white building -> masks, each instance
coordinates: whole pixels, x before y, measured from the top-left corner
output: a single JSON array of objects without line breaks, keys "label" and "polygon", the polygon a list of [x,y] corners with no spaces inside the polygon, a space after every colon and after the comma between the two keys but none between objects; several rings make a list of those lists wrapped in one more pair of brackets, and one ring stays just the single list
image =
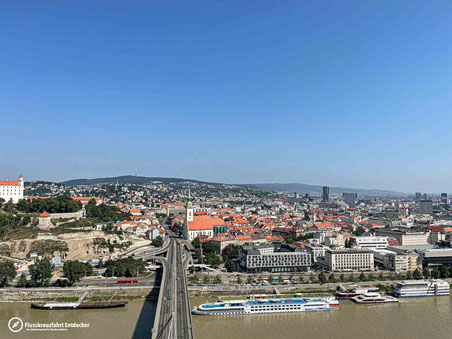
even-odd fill
[{"label": "white building", "polygon": [[11,200],[14,202],[12,203],[16,203],[20,200],[23,199],[24,193],[24,181],[22,175],[20,175],[18,180],[16,181],[4,180],[0,180],[0,198],[2,198],[7,202]]},{"label": "white building", "polygon": [[374,271],[374,255],[372,251],[362,249],[358,250],[334,250],[328,249],[325,254],[325,263],[329,271],[346,271],[365,270]]},{"label": "white building", "polygon": [[377,236],[363,236],[359,237],[351,237],[351,241],[358,247],[366,249],[384,249],[388,247],[388,242],[387,237]]}]

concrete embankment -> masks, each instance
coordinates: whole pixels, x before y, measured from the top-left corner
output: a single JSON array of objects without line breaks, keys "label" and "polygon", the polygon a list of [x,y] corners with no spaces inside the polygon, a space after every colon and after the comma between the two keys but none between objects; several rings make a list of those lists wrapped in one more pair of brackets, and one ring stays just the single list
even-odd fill
[{"label": "concrete embankment", "polygon": [[89,293],[85,300],[89,300],[93,298],[112,297],[116,292],[115,300],[145,299],[154,300],[158,298],[158,289],[153,288],[153,286],[145,286],[119,287],[114,286],[110,287],[101,287],[79,288],[6,288],[0,289],[0,302],[26,302],[52,300],[57,297],[61,299],[79,297],[84,291],[89,290]]},{"label": "concrete embankment", "polygon": [[[274,294],[275,292],[274,288],[275,286],[279,293],[332,293],[340,283],[327,283],[325,284],[306,284],[284,285],[262,286],[262,288],[256,288],[251,285],[249,289],[244,286],[240,289],[226,289],[210,288],[199,288],[189,287],[189,296],[194,298],[199,297],[214,297],[230,295],[239,295],[262,294]],[[363,288],[371,286],[380,285],[386,286],[397,283],[397,281],[374,281],[372,282],[361,282],[352,286],[354,287],[358,286]],[[346,288],[350,287],[348,283],[342,283]]]}]

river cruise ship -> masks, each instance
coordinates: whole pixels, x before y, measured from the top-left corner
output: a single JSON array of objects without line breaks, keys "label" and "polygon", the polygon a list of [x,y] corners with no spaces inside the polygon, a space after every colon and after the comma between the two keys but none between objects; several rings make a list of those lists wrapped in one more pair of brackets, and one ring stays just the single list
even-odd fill
[{"label": "river cruise ship", "polygon": [[441,296],[450,296],[450,287],[449,283],[443,280],[407,280],[398,282],[394,289],[394,295],[399,298],[416,297]]},{"label": "river cruise ship", "polygon": [[392,297],[388,296],[382,296],[381,294],[371,292],[373,293],[366,293],[351,298],[352,301],[359,304],[366,304],[385,303],[389,303],[398,302],[398,300]]},{"label": "river cruise ship", "polygon": [[213,303],[206,303],[194,308],[191,313],[198,315],[207,315],[211,316],[218,315],[244,315],[249,314],[272,313],[300,312],[321,311],[330,311],[330,306],[329,302],[320,298],[318,300],[314,300],[299,298],[287,298],[285,299],[270,299],[248,300],[243,300],[225,301]]}]

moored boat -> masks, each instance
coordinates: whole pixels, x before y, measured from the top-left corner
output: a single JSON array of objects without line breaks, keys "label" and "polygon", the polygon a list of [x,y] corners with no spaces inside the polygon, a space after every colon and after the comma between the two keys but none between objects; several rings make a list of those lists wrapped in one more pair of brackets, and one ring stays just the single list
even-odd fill
[{"label": "moored boat", "polygon": [[206,303],[194,308],[191,312],[196,315],[207,315],[211,316],[216,315],[243,315],[248,314],[271,313],[302,312],[325,311],[331,310],[329,302],[320,298],[283,298],[281,299],[240,300],[227,301],[212,303]]},{"label": "moored boat", "polygon": [[355,288],[350,290],[347,290],[341,286],[340,285],[337,289],[336,294],[337,299],[342,300],[349,300],[353,298],[354,297],[368,293],[378,292],[379,290],[377,287],[373,286],[368,288],[360,289]]},{"label": "moored boat", "polygon": [[398,302],[398,300],[392,297],[388,296],[382,296],[381,294],[372,292],[370,293],[366,293],[351,298],[352,301],[359,304],[364,304],[385,303],[389,303]]},{"label": "moored boat", "polygon": [[398,282],[394,289],[394,295],[400,298],[417,297],[440,296],[450,296],[450,287],[449,283],[443,280],[435,280],[407,280]]},{"label": "moored boat", "polygon": [[125,307],[128,301],[102,301],[94,302],[88,301],[80,303],[58,302],[38,303],[31,303],[31,308],[37,309],[52,310],[58,310],[79,309],[105,309],[110,308]]},{"label": "moored boat", "polygon": [[123,307],[127,304],[127,301],[111,301],[115,296],[117,292],[107,301],[89,301],[83,302],[83,299],[88,295],[89,291],[85,291],[83,295],[75,302],[57,302],[58,295],[52,302],[34,303],[31,304],[31,308],[37,309],[52,310],[57,310],[80,309],[103,309]]}]

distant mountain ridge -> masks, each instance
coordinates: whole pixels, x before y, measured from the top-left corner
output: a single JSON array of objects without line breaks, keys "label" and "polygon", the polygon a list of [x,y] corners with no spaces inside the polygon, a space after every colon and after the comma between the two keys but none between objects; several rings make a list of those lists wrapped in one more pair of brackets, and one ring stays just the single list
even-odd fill
[{"label": "distant mountain ridge", "polygon": [[[288,192],[309,193],[309,194],[313,193],[322,194],[323,192],[323,185],[316,185],[297,183],[260,183],[258,184],[246,184],[240,186],[245,186],[267,190],[283,192]],[[330,187],[330,193],[334,194],[351,193],[358,193],[358,195],[373,196],[403,196],[408,194],[404,193],[386,190],[372,189],[359,189],[336,187]]]},{"label": "distant mountain ridge", "polygon": [[[125,175],[123,176],[88,179],[77,179],[65,181],[59,183],[69,186],[93,185],[98,184],[113,184],[117,183],[122,184],[133,184],[142,185],[151,182],[161,182],[166,184],[170,183],[187,182],[216,185],[222,185],[222,183],[216,183],[196,180],[192,179],[161,177],[149,177],[129,175]],[[256,184],[229,184],[236,186],[248,187],[258,189],[282,192],[290,192],[323,194],[322,193],[323,186],[299,183],[260,183]],[[330,193],[334,194],[351,193],[355,192],[362,196],[402,196],[407,195],[404,193],[386,190],[370,189],[357,189],[337,187],[330,187]]]},{"label": "distant mountain ridge", "polygon": [[117,183],[122,184],[133,184],[142,185],[151,182],[173,183],[182,182],[189,182],[207,184],[217,184],[215,183],[211,183],[190,179],[179,178],[157,177],[149,177],[129,175],[123,175],[125,176],[109,177],[104,178],[84,179],[76,179],[60,182],[60,184],[71,186],[91,185],[102,184],[113,184]]}]

